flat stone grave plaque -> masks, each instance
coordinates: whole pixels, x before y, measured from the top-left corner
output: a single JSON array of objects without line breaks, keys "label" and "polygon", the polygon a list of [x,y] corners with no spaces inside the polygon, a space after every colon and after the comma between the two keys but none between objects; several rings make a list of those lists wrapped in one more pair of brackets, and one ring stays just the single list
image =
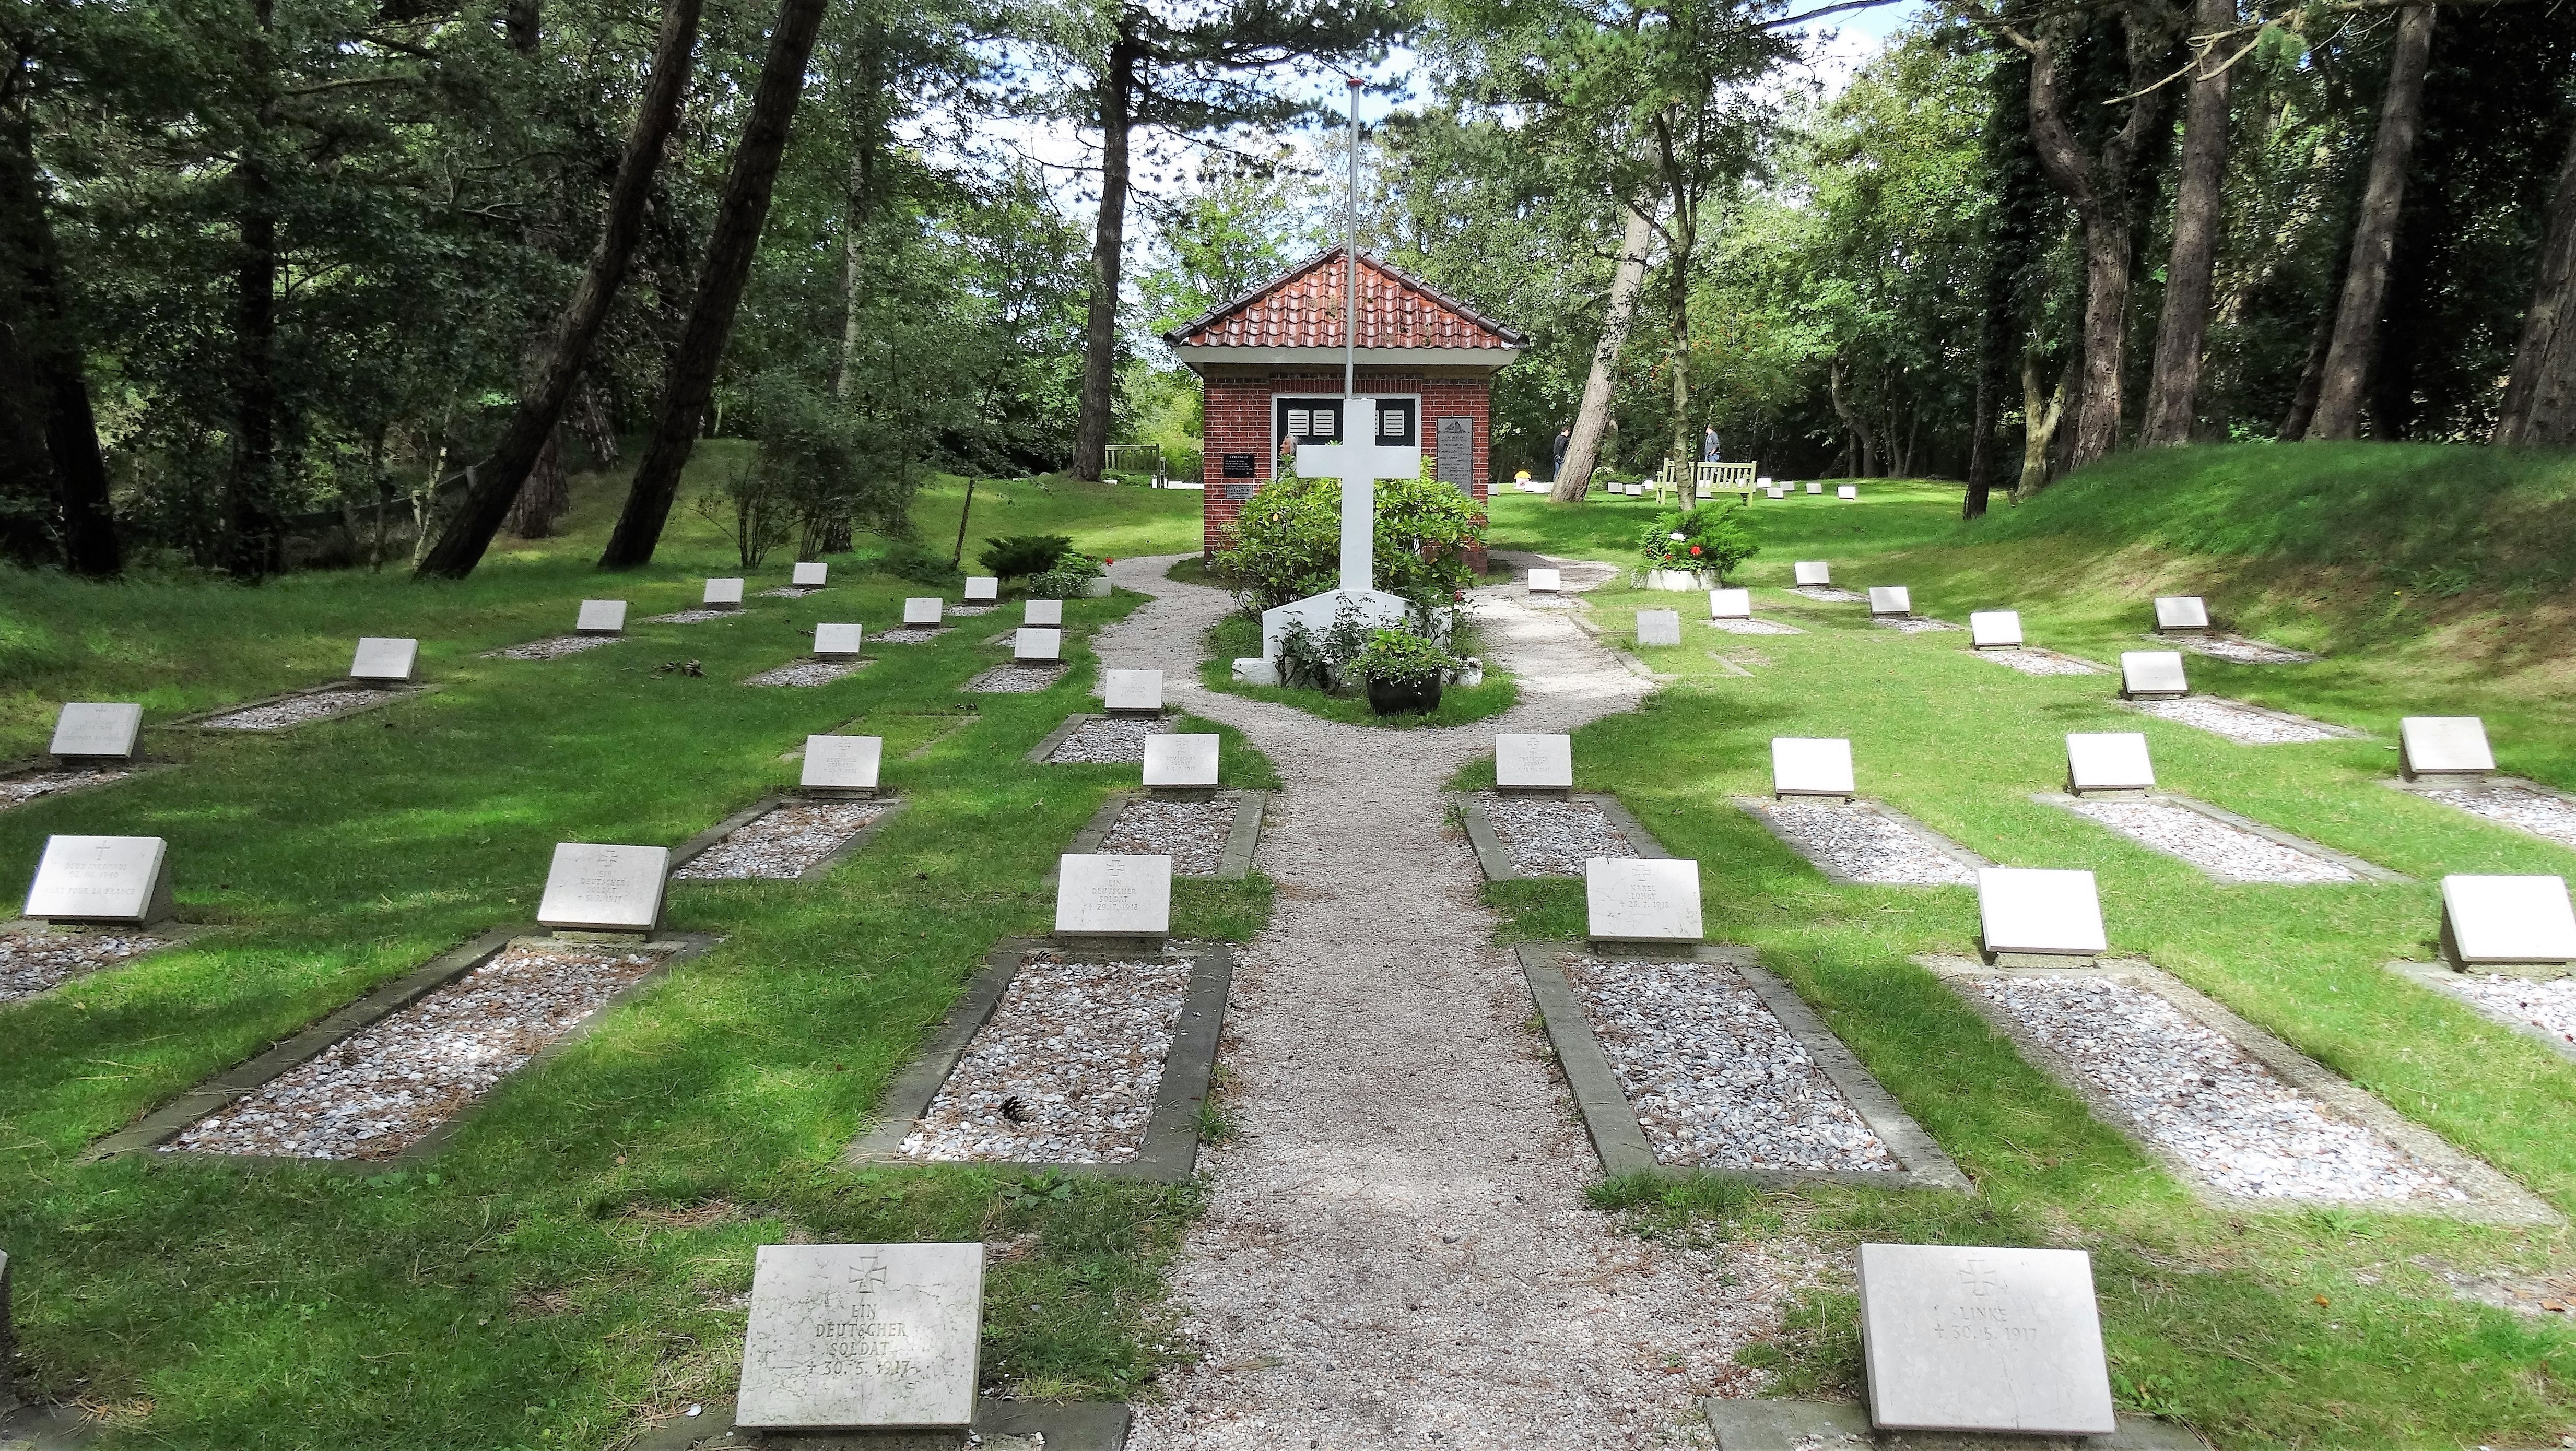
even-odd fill
[{"label": "flat stone grave plaque", "polygon": [[556,846],[537,916],[541,926],[566,930],[649,933],[659,928],[671,856],[667,847],[566,843]]},{"label": "flat stone grave plaque", "polygon": [[1504,790],[1570,790],[1572,785],[1570,734],[1496,734],[1495,739],[1497,788]]},{"label": "flat stone grave plaque", "polygon": [[819,589],[827,586],[829,565],[824,562],[799,562],[792,565],[791,586],[799,588]]},{"label": "flat stone grave plaque", "polygon": [[968,603],[993,603],[998,601],[998,579],[994,577],[966,577],[963,583],[963,600]]},{"label": "flat stone grave plaque", "polygon": [[2176,596],[2172,597],[2156,597],[2153,602],[2157,629],[2161,631],[2196,631],[2209,629],[2209,620],[2203,599],[2195,596]]},{"label": "flat stone grave plaque", "polygon": [[2481,717],[2410,717],[2400,720],[2402,772],[2410,778],[2424,775],[2485,775],[2496,768]]},{"label": "flat stone grave plaque", "polygon": [[1161,936],[1169,933],[1171,858],[1167,855],[1066,855],[1061,856],[1054,932],[1067,936]]},{"label": "flat stone grave plaque", "polygon": [[1062,623],[1063,602],[1059,599],[1032,599],[1024,602],[1024,625],[1033,626],[1060,627]]},{"label": "flat stone grave plaque", "polygon": [[143,713],[139,703],[98,703],[80,702],[63,704],[47,753],[59,758],[83,760],[130,760],[135,751]]},{"label": "flat stone grave plaque", "polygon": [[2071,792],[2079,795],[2087,791],[2150,790],[2156,785],[2147,741],[2143,733],[2071,733],[2065,736]]},{"label": "flat stone grave plaque", "polygon": [[622,634],[628,608],[626,600],[582,600],[578,610],[575,632],[579,634]]},{"label": "flat stone grave plaque", "polygon": [[1699,942],[1703,936],[1698,863],[1694,860],[1631,858],[1589,858],[1585,866],[1588,938],[1608,942]]},{"label": "flat stone grave plaque", "polygon": [[1873,617],[1890,616],[1907,616],[1911,614],[1910,591],[1909,587],[1870,587],[1868,592],[1870,610]]},{"label": "flat stone grave plaque", "polygon": [[1831,585],[1829,562],[1817,561],[1801,561],[1793,564],[1793,576],[1794,584],[1801,587],[1822,587]]},{"label": "flat stone grave plaque", "polygon": [[1527,589],[1533,593],[1561,593],[1561,569],[1552,567],[1532,567],[1528,572]]},{"label": "flat stone grave plaque", "polygon": [[2558,876],[2454,875],[2445,876],[2442,883],[2445,936],[2459,965],[2560,964],[2576,961],[2576,920],[2564,879]]},{"label": "flat stone grave plaque", "polygon": [[1158,669],[1113,669],[1106,672],[1104,683],[1104,708],[1113,713],[1159,713],[1163,708],[1163,672]]},{"label": "flat stone grave plaque", "polygon": [[710,578],[706,580],[702,594],[702,607],[721,610],[739,609],[743,602],[745,579],[737,578]]},{"label": "flat stone grave plaque", "polygon": [[764,1430],[956,1430],[961,1436],[972,1420],[976,1400],[984,1266],[982,1244],[758,1245],[735,1420],[736,1427]]},{"label": "flat stone grave plaque", "polygon": [[817,657],[851,657],[861,654],[864,627],[857,623],[819,623],[815,629],[813,652]]},{"label": "flat stone grave plaque", "polygon": [[934,626],[941,623],[944,600],[938,597],[907,597],[904,603],[902,622],[908,626]]},{"label": "flat stone grave plaque", "polygon": [[1719,588],[1708,591],[1711,619],[1740,620],[1750,619],[1753,614],[1749,588]]},{"label": "flat stone grave plaque", "polygon": [[1805,486],[1805,491],[1811,495],[1820,495],[1823,491],[1823,484],[1819,481],[1808,481]]},{"label": "flat stone grave plaque", "polygon": [[1785,499],[1787,491],[1784,487],[1772,486],[1765,490],[1767,498],[1776,501]]},{"label": "flat stone grave plaque", "polygon": [[1835,738],[1773,738],[1772,749],[1775,796],[1815,795],[1848,798],[1856,795],[1855,776],[1849,739]]},{"label": "flat stone grave plaque", "polygon": [[418,641],[408,638],[363,637],[358,642],[349,672],[350,678],[363,681],[401,683],[411,681],[417,659]]},{"label": "flat stone grave plaque", "polygon": [[1149,788],[1186,789],[1214,788],[1218,784],[1221,737],[1215,734],[1165,734],[1147,736],[1143,747],[1142,784]]},{"label": "flat stone grave plaque", "polygon": [[1836,498],[1843,500],[1855,500],[1859,497],[1857,487],[1853,485],[1841,485],[1836,488]]},{"label": "flat stone grave plaque", "polygon": [[803,788],[840,791],[873,791],[878,787],[882,754],[882,737],[872,736],[811,735],[806,740],[800,783]]},{"label": "flat stone grave plaque", "polygon": [[2095,876],[2090,870],[2074,870],[1985,867],[1977,872],[1982,944],[1986,953],[2090,958],[2107,950],[2107,938],[2101,917]]},{"label": "flat stone grave plaque", "polygon": [[2116,1430],[2089,1254],[2078,1250],[1863,1244],[1858,1267],[1862,1338],[1871,1421],[1877,1428],[2095,1436]]},{"label": "flat stone grave plaque", "polygon": [[172,914],[166,840],[156,837],[56,835],[48,837],[24,907],[23,916],[53,922],[148,925]]},{"label": "flat stone grave plaque", "polygon": [[1677,646],[1682,643],[1679,611],[1670,609],[1637,611],[1637,643],[1641,646]]},{"label": "flat stone grave plaque", "polygon": [[1976,649],[2021,647],[2024,642],[2022,627],[2017,611],[1973,611],[1970,616],[1971,644]]},{"label": "flat stone grave plaque", "polygon": [[2121,653],[2122,694],[2127,697],[2177,697],[2189,694],[2182,655],[2173,651],[2134,651]]},{"label": "flat stone grave plaque", "polygon": [[1060,660],[1062,631],[1057,628],[1020,627],[1014,633],[1014,660],[1020,662],[1052,663]]}]

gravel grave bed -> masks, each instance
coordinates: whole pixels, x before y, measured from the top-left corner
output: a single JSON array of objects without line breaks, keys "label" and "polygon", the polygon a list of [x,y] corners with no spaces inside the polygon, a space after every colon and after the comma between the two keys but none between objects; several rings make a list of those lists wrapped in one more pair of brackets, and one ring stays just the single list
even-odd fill
[{"label": "gravel grave bed", "polygon": [[891,803],[880,800],[787,803],[778,806],[733,831],[672,874],[678,879],[797,878],[837,849],[888,810]]},{"label": "gravel grave bed", "polygon": [[2280,718],[2246,708],[2234,702],[2208,697],[2187,697],[2176,699],[2150,699],[2127,702],[2142,713],[2201,729],[2241,744],[2273,744],[2306,743],[2336,739],[2336,733],[2323,727]]},{"label": "gravel grave bed", "polygon": [[599,634],[588,635],[572,634],[535,641],[521,645],[485,652],[485,658],[494,658],[538,661],[555,659],[619,642],[623,636]]},{"label": "gravel grave bed", "polygon": [[2239,637],[2186,635],[2173,637],[2152,637],[2161,640],[2169,639],[2191,653],[2236,663],[2253,664],[2289,664],[2312,663],[2321,657],[2310,653]]},{"label": "gravel grave bed", "polygon": [[1951,622],[1925,617],[1908,617],[1874,618],[1871,623],[1878,628],[1888,629],[1903,633],[1914,634],[1963,630],[1963,626]]},{"label": "gravel grave bed", "polygon": [[1975,885],[1975,870],[1965,863],[1933,847],[1914,831],[1878,809],[1862,804],[1807,800],[1748,800],[1751,806],[1762,813],[1799,852],[1821,868],[1866,885]]},{"label": "gravel grave bed", "polygon": [[171,940],[138,933],[19,931],[0,934],[0,1003],[44,992],[65,981],[169,945]]},{"label": "gravel grave bed", "polygon": [[1048,763],[1085,764],[1141,763],[1146,737],[1166,731],[1166,722],[1159,718],[1113,717],[1085,721],[1048,756]]},{"label": "gravel grave bed", "polygon": [[2189,1018],[2159,994],[2136,984],[2091,975],[2054,980],[2014,976],[1979,976],[1971,985],[2119,1107],[2148,1138],[2227,1195],[2258,1199],[2467,1201],[2468,1194],[2370,1129],[2344,1119],[2283,1080],[2223,1035]]},{"label": "gravel grave bed", "polygon": [[649,617],[644,622],[653,623],[687,624],[735,617],[742,612],[736,610],[687,609]]},{"label": "gravel grave bed", "polygon": [[352,688],[315,692],[240,710],[198,722],[205,729],[256,731],[277,730],[353,712],[386,699],[386,694],[372,689]]},{"label": "gravel grave bed", "polygon": [[754,686],[810,687],[823,685],[843,678],[873,663],[864,659],[798,661],[749,677],[742,683]]},{"label": "gravel grave bed", "polygon": [[1173,801],[1145,798],[1132,800],[1122,810],[1098,849],[1101,854],[1170,855],[1174,875],[1211,876],[1219,869],[1237,810],[1233,800]]},{"label": "gravel grave bed", "polygon": [[1795,586],[1789,591],[1812,601],[1831,603],[1856,603],[1865,602],[1866,596],[1852,591],[1826,586]]},{"label": "gravel grave bed", "polygon": [[105,784],[133,775],[131,770],[108,768],[83,768],[63,771],[47,771],[0,781],[0,810],[5,810],[49,794]]},{"label": "gravel grave bed", "polygon": [[871,637],[878,644],[903,644],[926,643],[946,632],[943,626],[895,626]]},{"label": "gravel grave bed", "polygon": [[958,604],[944,606],[943,614],[952,617],[973,617],[991,613],[1000,607],[995,604]]},{"label": "gravel grave bed", "polygon": [[1572,963],[1567,974],[1659,1163],[1673,1166],[1899,1172],[1903,1168],[1735,967],[1715,963],[1581,958]]},{"label": "gravel grave bed", "polygon": [[2426,790],[2421,794],[2487,820],[2521,829],[2576,848],[2576,802],[2504,784],[2495,784],[2482,789],[2445,788]]},{"label": "gravel grave bed", "polygon": [[1752,619],[1723,619],[1707,621],[1711,626],[1729,633],[1752,635],[1788,635],[1805,633],[1794,627],[1772,621],[1756,618]]},{"label": "gravel grave bed", "polygon": [[1638,852],[1596,802],[1503,794],[1489,791],[1477,793],[1478,801],[1518,873],[1531,875],[1581,877],[1587,860],[1594,857],[1631,858]]},{"label": "gravel grave bed", "polygon": [[1038,953],[1024,964],[901,1148],[905,1156],[926,1161],[1130,1162],[1143,1145],[1193,967],[1187,959],[1167,958],[1101,963],[1063,961]]},{"label": "gravel grave bed", "polygon": [[2440,986],[2492,1018],[2541,1030],[2562,1045],[2576,1045],[2576,976],[2540,980],[2453,972],[2445,977]]},{"label": "gravel grave bed", "polygon": [[160,1152],[238,1153],[332,1160],[388,1158],[422,1139],[618,993],[654,970],[668,949],[623,950],[551,941],[515,941],[485,964],[185,1129]]},{"label": "gravel grave bed", "polygon": [[2169,853],[2226,881],[2285,884],[2350,883],[2361,878],[2338,863],[2269,839],[2176,803],[2151,799],[2106,799],[2074,798],[2065,803],[2069,809],[2145,845]]},{"label": "gravel grave bed", "polygon": [[2044,651],[2015,647],[1972,651],[1978,658],[1987,659],[2027,675],[2038,676],[2066,676],[2102,674],[2101,668],[2085,661]]},{"label": "gravel grave bed", "polygon": [[1050,688],[1063,676],[1067,667],[1059,665],[1041,666],[1004,665],[988,671],[969,681],[963,688],[972,693],[1037,693]]},{"label": "gravel grave bed", "polygon": [[759,597],[799,599],[821,592],[821,587],[809,587],[781,586],[756,592]]}]

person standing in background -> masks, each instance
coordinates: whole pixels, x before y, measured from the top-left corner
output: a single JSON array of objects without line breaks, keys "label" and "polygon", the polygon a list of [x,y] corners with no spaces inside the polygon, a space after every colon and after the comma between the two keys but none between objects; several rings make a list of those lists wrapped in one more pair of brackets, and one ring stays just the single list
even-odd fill
[{"label": "person standing in background", "polygon": [[1570,426],[1561,426],[1553,441],[1552,448],[1552,467],[1550,477],[1552,481],[1560,476],[1571,443]]},{"label": "person standing in background", "polygon": [[1709,462],[1722,461],[1722,443],[1718,432],[1712,422],[1704,428],[1702,443],[1702,460]]}]

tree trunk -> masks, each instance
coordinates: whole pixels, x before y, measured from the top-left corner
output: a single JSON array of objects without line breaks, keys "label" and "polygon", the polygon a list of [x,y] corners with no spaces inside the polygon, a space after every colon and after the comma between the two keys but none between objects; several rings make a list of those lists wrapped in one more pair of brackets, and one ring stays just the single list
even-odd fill
[{"label": "tree trunk", "polygon": [[494,451],[471,478],[463,498],[437,543],[420,558],[417,578],[464,578],[476,567],[563,413],[620,285],[638,239],[654,173],[680,113],[703,0],[667,0],[652,69],[630,129],[605,212],[601,233],[578,287],[559,316],[534,387],[523,395]]},{"label": "tree trunk", "polygon": [[1834,411],[1854,442],[1853,454],[1854,466],[1846,477],[1866,477],[1870,475],[1876,456],[1876,438],[1849,403],[1844,392],[1844,363],[1837,357],[1829,362],[1829,399]]},{"label": "tree trunk", "polygon": [[[2215,249],[2221,230],[2222,189],[2229,139],[2230,79],[2215,42],[2199,58],[2188,93],[2180,183],[2176,194],[2174,232],[2166,270],[2166,289],[2140,443],[2151,447],[2189,443],[2196,415],[2201,357],[2210,317]],[[2239,21],[2235,0],[2197,0],[2194,22],[2204,36],[2232,33]]]},{"label": "tree trunk", "polygon": [[2312,440],[2350,439],[2356,435],[2363,392],[2375,357],[2381,308],[2387,284],[2408,169],[2421,120],[2421,100],[2438,7],[2417,5],[2402,10],[2368,176],[2358,216],[2351,253],[2314,411],[2303,436]]},{"label": "tree trunk", "polygon": [[[1672,375],[1672,432],[1668,457],[1685,463],[1696,458],[1691,422],[1689,294],[1695,258],[1697,207],[1679,156],[1669,114],[1658,114],[1654,122],[1661,168],[1671,200],[1666,282],[1670,312],[1668,354]],[[1685,507],[1697,503],[1695,498],[1686,500]]]},{"label": "tree trunk", "polygon": [[598,388],[590,381],[579,385],[569,405],[569,426],[582,442],[593,470],[603,470],[615,467],[620,460],[622,452],[612,421],[600,398]]},{"label": "tree trunk", "polygon": [[842,278],[843,327],[833,380],[834,399],[846,402],[850,396],[862,330],[862,311],[864,300],[864,234],[873,186],[874,143],[872,135],[860,143],[854,165],[845,215]]},{"label": "tree trunk", "polygon": [[270,46],[273,0],[256,0],[249,69],[258,95],[233,173],[240,197],[235,283],[233,386],[234,432],[226,514],[227,526],[219,567],[238,580],[260,580],[276,572],[283,560],[276,498],[277,474],[276,437],[278,402],[274,349],[278,271],[276,196],[265,153],[277,111]]},{"label": "tree trunk", "polygon": [[2533,297],[2525,319],[2492,439],[2494,445],[2564,445],[2576,440],[2576,135],[2571,137],[2550,204]]},{"label": "tree trunk", "polygon": [[1102,185],[1096,218],[1083,377],[1071,474],[1096,481],[1103,472],[1113,409],[1117,335],[1116,327],[1123,254],[1124,210],[1130,186],[1129,139],[1141,49],[1132,36],[1130,22],[1122,20],[1119,37],[1112,45],[1100,84],[1099,120],[1102,133]]},{"label": "tree trunk", "polygon": [[2040,393],[2037,354],[2025,350],[2022,371],[2025,425],[2023,461],[2019,480],[2011,495],[2016,504],[2042,490],[2049,481],[2049,455],[2062,419],[2069,379],[2075,368],[2072,358],[2061,371],[2052,392],[2044,399]]},{"label": "tree trunk", "polygon": [[548,438],[502,525],[502,532],[527,541],[551,537],[570,504],[568,482],[561,461],[561,427]]},{"label": "tree trunk", "polygon": [[1587,495],[1591,475],[1597,464],[1615,390],[1617,362],[1631,327],[1651,245],[1653,222],[1645,209],[1622,205],[1626,215],[1620,254],[1613,273],[1600,337],[1594,352],[1563,466],[1559,467],[1550,497],[1557,502],[1578,502]]},{"label": "tree trunk", "polygon": [[1997,419],[1999,386],[1997,376],[2001,351],[2000,332],[1992,307],[1991,281],[1995,268],[1989,266],[1989,306],[1980,312],[1976,353],[1976,377],[1969,454],[1966,466],[1962,518],[1970,521],[1981,517],[1989,510],[1993,465],[1993,436]]},{"label": "tree trunk", "polygon": [[[75,574],[110,578],[121,570],[121,555],[79,341],[71,320],[64,281],[33,153],[26,57],[22,54],[0,90],[0,324],[11,336],[1,341],[0,424],[11,436],[0,444],[0,465],[31,486],[49,483],[64,564]],[[30,559],[52,553],[52,543],[37,537],[23,542],[39,546],[22,552]]]}]

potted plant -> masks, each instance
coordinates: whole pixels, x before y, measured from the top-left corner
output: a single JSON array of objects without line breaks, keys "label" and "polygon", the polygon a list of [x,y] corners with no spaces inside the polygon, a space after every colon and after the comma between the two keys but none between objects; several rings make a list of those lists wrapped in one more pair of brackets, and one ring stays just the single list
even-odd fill
[{"label": "potted plant", "polygon": [[1640,536],[1640,553],[1647,570],[1647,588],[1659,590],[1685,591],[1719,584],[1732,569],[1759,549],[1734,515],[1741,506],[1729,501],[1661,514]]},{"label": "potted plant", "polygon": [[1442,697],[1444,677],[1461,663],[1435,641],[1409,630],[1381,628],[1374,632],[1368,644],[1349,663],[1346,670],[1363,678],[1372,711],[1380,715],[1436,710]]}]

